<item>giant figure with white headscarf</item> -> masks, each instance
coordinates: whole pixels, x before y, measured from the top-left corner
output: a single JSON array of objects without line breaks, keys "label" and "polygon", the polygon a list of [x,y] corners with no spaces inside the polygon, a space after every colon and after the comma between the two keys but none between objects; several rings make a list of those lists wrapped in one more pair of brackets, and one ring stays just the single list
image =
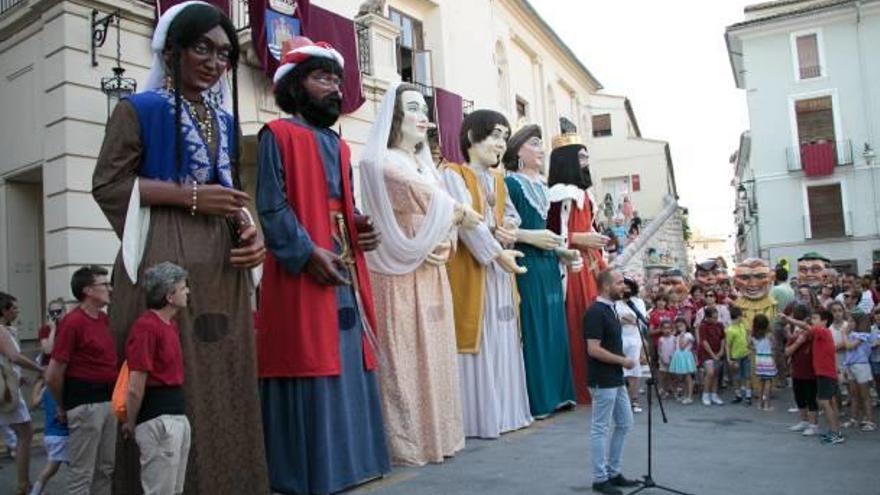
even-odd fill
[{"label": "giant figure with white headscarf", "polygon": [[[93,196],[123,243],[113,271],[114,294],[109,317],[121,351],[133,322],[145,309],[143,270],[166,260],[186,268],[193,293],[189,308],[178,316],[185,377],[183,391],[186,415],[192,425],[192,442],[185,486],[186,493],[266,493],[268,489],[257,384],[252,309],[249,301],[254,286],[249,269],[259,266],[266,254],[263,242],[244,207],[250,200],[237,183],[239,146],[235,75],[240,52],[235,29],[228,18],[208,3],[191,1],[173,6],[160,17],[152,41],[153,65],[144,91],[121,101],[111,114],[93,178]],[[140,493],[135,442],[118,444],[114,494]],[[142,409],[162,410],[178,397],[147,394]],[[226,77],[232,71],[232,92]]]},{"label": "giant figure with white headscarf", "polygon": [[432,161],[426,137],[429,126],[428,107],[422,94],[415,86],[395,83],[387,90],[360,162],[363,206],[382,235],[382,243],[367,256],[377,315],[377,335],[383,359],[379,368],[384,417],[392,462],[405,465],[420,465],[441,462],[465,446],[458,380],[457,355],[450,286],[445,267],[450,255],[456,227],[473,228],[481,218],[469,205],[456,201],[443,189],[439,174]]}]

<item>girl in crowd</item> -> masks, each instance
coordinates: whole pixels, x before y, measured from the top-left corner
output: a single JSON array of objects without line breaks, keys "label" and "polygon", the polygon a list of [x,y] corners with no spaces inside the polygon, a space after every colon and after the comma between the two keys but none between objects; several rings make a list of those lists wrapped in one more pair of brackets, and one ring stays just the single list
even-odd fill
[{"label": "girl in crowd", "polygon": [[755,355],[755,373],[760,380],[761,387],[760,392],[760,401],[758,409],[764,411],[771,411],[770,396],[773,380],[777,374],[777,370],[773,356],[773,348],[772,337],[769,331],[770,323],[768,318],[762,314],[758,314],[753,318],[752,339],[752,345]]},{"label": "girl in crowd", "polygon": [[677,337],[673,332],[672,319],[665,319],[661,322],[660,329],[661,335],[659,339],[658,354],[658,364],[660,374],[659,379],[660,390],[664,397],[668,397],[671,391],[674,393],[670,377],[670,365],[674,354],[678,346],[678,341]]},{"label": "girl in crowd", "polygon": [[675,385],[676,389],[680,386],[683,378],[685,395],[682,400],[682,404],[689,404],[693,402],[693,375],[696,371],[696,364],[693,349],[695,339],[684,317],[675,319],[675,334],[677,342],[677,348],[674,353],[670,362],[669,369],[670,374],[675,378],[676,383]]},{"label": "girl in crowd", "polygon": [[869,332],[869,315],[860,315],[857,327],[844,333],[844,345],[846,349],[845,363],[847,376],[850,384],[851,419],[845,423],[843,427],[853,427],[858,424],[862,430],[867,432],[876,430],[876,425],[873,419],[874,414],[870,398],[870,386],[873,380],[870,364],[870,358],[873,348],[878,343],[878,336]]}]

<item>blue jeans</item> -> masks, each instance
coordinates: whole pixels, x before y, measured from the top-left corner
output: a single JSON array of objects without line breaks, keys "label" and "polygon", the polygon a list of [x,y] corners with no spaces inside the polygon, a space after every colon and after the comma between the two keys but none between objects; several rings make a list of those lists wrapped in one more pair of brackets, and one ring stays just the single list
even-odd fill
[{"label": "blue jeans", "polygon": [[[612,388],[590,388],[592,400],[591,446],[593,479],[593,483],[601,483],[620,474],[623,446],[626,434],[633,424],[633,416],[628,392],[624,386]],[[610,436],[610,443],[608,438],[612,420],[614,429]]]}]

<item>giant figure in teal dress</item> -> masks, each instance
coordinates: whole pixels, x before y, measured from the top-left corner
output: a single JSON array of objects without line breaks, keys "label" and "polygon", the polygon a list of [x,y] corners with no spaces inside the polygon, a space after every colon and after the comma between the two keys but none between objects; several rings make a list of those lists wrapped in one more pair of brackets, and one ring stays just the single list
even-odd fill
[{"label": "giant figure in teal dress", "polygon": [[518,234],[516,248],[526,254],[520,263],[527,268],[527,273],[516,276],[520,299],[520,318],[527,385],[532,415],[539,420],[559,409],[573,405],[575,400],[570,363],[567,325],[560,267],[560,261],[564,266],[581,264],[580,256],[564,247],[564,239],[546,229],[546,220],[549,204],[546,187],[541,180],[540,173],[544,160],[544,154],[540,128],[534,125],[525,127],[511,137],[504,158],[505,168],[509,171],[505,180],[512,201],[522,220]]}]

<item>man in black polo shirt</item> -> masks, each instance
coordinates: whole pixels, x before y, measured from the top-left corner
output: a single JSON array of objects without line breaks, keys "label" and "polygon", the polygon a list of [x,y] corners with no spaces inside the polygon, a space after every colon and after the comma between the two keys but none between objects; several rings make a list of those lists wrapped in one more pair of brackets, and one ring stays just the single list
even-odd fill
[{"label": "man in black polo shirt", "polygon": [[[622,299],[625,288],[623,276],[618,272],[607,270],[600,273],[597,278],[599,296],[584,315],[583,324],[584,337],[587,341],[588,357],[588,384],[592,397],[591,446],[593,474],[592,490],[604,494],[619,495],[623,493],[618,487],[638,486],[638,482],[626,479],[621,473],[621,461],[625,436],[633,423],[632,410],[623,375],[623,368],[631,369],[639,364],[624,356],[620,323],[615,308],[615,301]],[[611,425],[613,419],[613,433]]]}]

